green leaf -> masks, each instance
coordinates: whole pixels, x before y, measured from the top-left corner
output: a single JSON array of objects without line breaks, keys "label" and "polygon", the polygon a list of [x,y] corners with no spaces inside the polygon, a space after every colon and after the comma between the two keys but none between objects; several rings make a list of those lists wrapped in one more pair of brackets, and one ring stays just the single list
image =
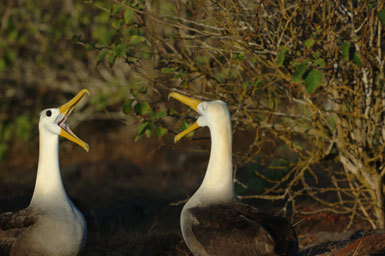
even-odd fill
[{"label": "green leaf", "polygon": [[175,109],[171,108],[169,110],[169,114],[170,116],[175,115],[173,116],[178,116],[179,114]]},{"label": "green leaf", "polygon": [[145,94],[147,93],[148,89],[147,87],[143,86],[144,87],[140,87],[139,90],[140,93]]},{"label": "green leaf", "polygon": [[154,120],[158,120],[162,118],[166,117],[166,113],[164,112],[157,112],[153,117]]},{"label": "green leaf", "polygon": [[9,48],[6,52],[7,59],[11,62],[14,62],[15,58],[16,60],[17,55],[15,51],[16,50],[10,49]]},{"label": "green leaf", "polygon": [[103,61],[108,52],[108,49],[102,49],[98,54],[96,59],[97,61],[97,63],[99,63]]},{"label": "green leaf", "polygon": [[150,128],[151,124],[150,122],[146,121],[145,121],[139,125],[137,129],[137,135],[142,135],[145,131],[146,129]]},{"label": "green leaf", "polygon": [[115,4],[112,6],[112,12],[111,10],[112,14],[117,14],[124,8],[122,6]]},{"label": "green leaf", "polygon": [[164,73],[175,73],[173,72],[177,71],[177,67],[163,67],[162,69],[161,67],[161,72]]},{"label": "green leaf", "polygon": [[280,51],[277,56],[277,63],[278,67],[282,66],[284,62],[286,54],[288,49],[285,47],[280,47]]},{"label": "green leaf", "polygon": [[95,43],[88,43],[86,44],[86,48],[89,52],[90,51],[95,49]]},{"label": "green leaf", "polygon": [[206,64],[207,60],[207,56],[203,55],[200,55],[196,56],[196,57],[195,61],[197,65],[202,65]]},{"label": "green leaf", "polygon": [[165,135],[168,131],[168,129],[158,126],[157,126],[154,131],[155,136],[158,138],[159,138]]},{"label": "green leaf", "polygon": [[146,137],[149,138],[151,137],[151,131],[152,133],[151,129],[146,129],[145,132]]},{"label": "green leaf", "polygon": [[146,38],[142,36],[136,35],[132,35],[134,36],[131,36],[128,42],[130,44],[136,44],[141,43],[146,41]]},{"label": "green leaf", "polygon": [[313,68],[307,75],[305,79],[305,87],[309,94],[311,94],[319,87],[322,82],[322,78],[323,76],[322,72],[317,69]]},{"label": "green leaf", "polygon": [[11,138],[13,130],[14,130],[14,125],[11,123],[7,125],[3,128],[3,132],[2,136],[3,140],[7,141],[8,140]]},{"label": "green leaf", "polygon": [[0,59],[0,72],[4,71],[7,65],[5,60],[4,59]]},{"label": "green leaf", "polygon": [[125,114],[128,114],[129,112],[132,108],[132,104],[134,100],[132,99],[127,100],[124,104],[123,103],[122,109]]},{"label": "green leaf", "polygon": [[120,27],[123,23],[123,19],[115,19],[113,20],[111,26],[112,24],[113,29],[118,30],[120,29]]},{"label": "green leaf", "polygon": [[[182,124],[181,128],[182,130],[183,131],[187,129],[190,125],[190,124],[185,121],[183,121]],[[194,131],[191,132],[184,136],[186,137],[190,137],[194,135]]]},{"label": "green leaf", "polygon": [[347,62],[350,58],[350,53],[349,55],[350,49],[350,42],[344,42],[342,45],[342,53],[343,57]]},{"label": "green leaf", "polygon": [[150,105],[147,103],[137,103],[136,105],[135,103],[134,109],[135,113],[139,115],[143,115],[147,114],[150,110]]},{"label": "green leaf", "polygon": [[299,82],[302,78],[302,77],[306,71],[307,67],[308,66],[304,63],[302,63],[298,65],[295,70],[294,74],[292,76],[292,81],[296,83],[297,82]]},{"label": "green leaf", "polygon": [[375,7],[376,3],[377,2],[373,2],[370,0],[366,0],[367,3],[369,7],[369,9],[371,12],[374,7]]},{"label": "green leaf", "polygon": [[304,44],[307,49],[309,49],[314,45],[315,41],[316,40],[311,39],[307,39]]},{"label": "green leaf", "polygon": [[235,53],[234,56],[236,60],[243,61],[245,59],[245,55],[241,53]]},{"label": "green leaf", "polygon": [[114,48],[114,52],[116,56],[116,57],[121,58],[125,57],[127,49],[127,45],[124,43],[122,43],[118,45]]},{"label": "green leaf", "polygon": [[112,65],[113,65],[116,59],[116,55],[115,51],[111,50],[108,52],[108,62]]},{"label": "green leaf", "polygon": [[377,15],[380,20],[382,24],[382,26],[385,26],[385,9],[381,9],[383,10],[378,11]]},{"label": "green leaf", "polygon": [[131,23],[134,16],[134,11],[132,9],[128,8],[127,7],[124,13],[124,20],[125,24],[129,24]]},{"label": "green leaf", "polygon": [[79,42],[81,40],[81,36],[79,35],[73,35],[71,39],[72,43],[74,43],[74,44]]},{"label": "green leaf", "polygon": [[316,65],[322,68],[325,68],[326,64],[325,60],[321,58],[319,59],[318,59],[314,61],[314,65]]},{"label": "green leaf", "polygon": [[4,142],[1,142],[0,145],[0,160],[4,159],[8,151],[8,144]]},{"label": "green leaf", "polygon": [[26,115],[20,115],[16,120],[16,137],[25,141],[29,140],[30,136],[30,132],[32,128],[31,122],[30,118]]},{"label": "green leaf", "polygon": [[362,67],[364,64],[359,54],[358,53],[354,53],[353,58],[353,62],[359,66],[360,67]]},{"label": "green leaf", "polygon": [[344,42],[342,46],[342,52],[344,59],[348,61],[352,60],[354,63],[360,67],[362,67],[364,64],[360,55],[356,52],[354,47],[350,45],[350,42]]}]

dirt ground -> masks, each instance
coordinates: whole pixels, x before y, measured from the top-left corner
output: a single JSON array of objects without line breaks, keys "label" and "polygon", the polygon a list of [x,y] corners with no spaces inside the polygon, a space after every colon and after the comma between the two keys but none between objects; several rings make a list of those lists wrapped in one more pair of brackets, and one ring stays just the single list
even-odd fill
[{"label": "dirt ground", "polygon": [[[192,150],[191,141],[186,140],[174,146],[170,135],[160,140],[143,138],[138,143],[134,142],[135,131],[124,125],[114,124],[113,128],[104,124],[86,123],[76,128],[76,133],[90,145],[90,152],[86,153],[79,147],[68,141],[62,141],[60,149],[61,167],[63,182],[67,192],[73,201],[84,214],[88,224],[88,234],[86,248],[81,255],[132,255],[136,256],[169,255],[190,255],[182,239],[179,224],[179,215],[184,202],[197,188],[202,180],[209,156],[207,152],[197,152]],[[319,214],[312,216],[296,216],[294,222],[302,220],[296,227],[303,255],[385,255],[379,245],[385,244],[385,236],[378,234],[370,234],[368,241],[358,242],[368,228],[366,223],[357,223],[348,231],[343,231],[349,220],[346,216]],[[38,148],[19,145],[11,152],[7,161],[0,162],[0,212],[19,209],[27,206],[32,195],[36,173]],[[247,202],[274,214],[279,209],[278,204],[251,200]],[[373,250],[362,249],[364,243],[372,243]],[[304,201],[302,207],[316,207]]]}]

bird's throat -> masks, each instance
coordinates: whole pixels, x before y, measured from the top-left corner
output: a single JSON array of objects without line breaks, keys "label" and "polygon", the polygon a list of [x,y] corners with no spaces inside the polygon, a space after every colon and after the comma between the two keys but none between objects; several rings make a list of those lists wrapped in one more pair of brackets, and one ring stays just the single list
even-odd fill
[{"label": "bird's throat", "polygon": [[203,190],[206,195],[211,197],[215,200],[222,200],[226,201],[234,199],[233,178],[232,155],[232,136],[230,123],[225,125],[218,125],[214,127],[210,127],[211,141],[212,141],[211,146],[209,164],[203,181],[199,190]]},{"label": "bird's throat", "polygon": [[54,204],[61,203],[68,200],[62,181],[61,176],[59,164],[59,137],[50,133],[46,132],[45,134],[40,134],[39,143],[39,158],[36,182],[34,191],[33,196],[31,201],[31,205],[40,204]]}]

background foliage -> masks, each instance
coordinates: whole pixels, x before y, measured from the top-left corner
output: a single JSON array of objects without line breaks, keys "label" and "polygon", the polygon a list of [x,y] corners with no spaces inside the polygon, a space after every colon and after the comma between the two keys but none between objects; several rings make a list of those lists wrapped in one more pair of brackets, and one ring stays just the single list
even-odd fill
[{"label": "background foliage", "polygon": [[[182,110],[167,102],[167,95],[173,89],[204,100],[219,99],[226,101],[232,114],[234,134],[247,134],[249,140],[243,140],[234,152],[236,172],[239,166],[249,162],[254,176],[264,180],[265,189],[259,194],[248,193],[248,197],[283,200],[287,202],[283,210],[295,213],[310,214],[296,205],[296,199],[310,197],[323,206],[322,210],[350,215],[352,225],[356,217],[367,220],[373,228],[385,226],[384,187],[385,165],[383,160],[385,133],[383,129],[385,97],[384,90],[384,43],[385,9],[382,1],[234,1],[156,1],[146,0],[124,1],[43,1],[23,0],[9,2],[1,8],[0,52],[1,112],[0,121],[0,158],[4,157],[12,141],[30,139],[36,122],[35,114],[42,109],[42,99],[48,97],[53,102],[64,94],[71,94],[84,87],[91,89],[93,98],[77,121],[99,118],[135,118],[138,122],[136,139],[153,136],[160,137],[187,127],[195,118],[192,112]],[[253,182],[236,181],[245,188],[251,188]]]},{"label": "background foliage", "polygon": [[131,97],[124,105],[126,110],[133,109],[135,114],[142,118],[137,133],[137,139],[144,134],[148,137],[152,134],[161,135],[172,128],[165,126],[162,120],[167,115],[181,116],[185,121],[179,125],[184,126],[194,118],[169,108],[164,112],[166,97],[170,90],[178,90],[202,99],[222,99],[227,102],[232,113],[234,132],[248,132],[254,138],[248,142],[246,152],[236,154],[236,165],[251,162],[266,164],[268,168],[286,170],[280,176],[276,170],[267,175],[257,169],[255,174],[270,183],[261,195],[243,196],[270,199],[285,199],[294,213],[299,210],[296,206],[296,199],[304,196],[312,198],[322,205],[324,210],[351,215],[351,225],[356,217],[365,219],[374,227],[385,227],[383,182],[385,171],[383,156],[385,134],[383,129],[384,85],[383,31],[385,10],[382,1],[354,1],[347,3],[343,1],[173,1],[116,1],[106,3],[94,3],[96,7],[110,15],[110,22],[117,34],[109,44],[97,43],[100,61],[106,58],[111,65],[120,58],[133,68],[136,75],[142,79],[139,87],[131,89]]}]

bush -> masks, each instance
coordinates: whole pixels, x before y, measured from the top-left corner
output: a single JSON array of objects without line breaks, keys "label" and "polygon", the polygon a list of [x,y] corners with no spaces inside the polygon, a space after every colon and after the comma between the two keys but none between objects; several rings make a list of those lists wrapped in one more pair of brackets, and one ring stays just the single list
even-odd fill
[{"label": "bush", "polygon": [[[272,159],[271,155],[263,154],[268,144],[275,146],[273,158],[284,159],[294,153],[296,162],[279,182],[270,180],[273,185],[261,195],[252,195],[247,197],[274,199],[286,199],[296,212],[296,198],[300,196],[310,196],[323,205],[323,210],[351,215],[351,222],[357,217],[367,220],[373,228],[385,226],[384,187],[385,166],[383,158],[385,137],[384,122],[384,42],[385,10],[382,1],[356,1],[348,3],[344,1],[202,1],[123,1],[115,0],[98,6],[109,15],[114,35],[109,43],[97,42],[99,62],[106,58],[111,65],[118,59],[123,59],[135,72],[138,83],[130,89],[131,97],[123,106],[128,111],[132,108],[136,115],[142,116],[141,123],[138,127],[138,138],[143,134],[150,136],[154,133],[160,135],[173,128],[161,121],[165,114],[185,117],[164,104],[170,90],[178,90],[202,99],[221,99],[227,102],[232,113],[234,132],[246,131],[255,135],[248,145],[246,154],[235,154],[237,164],[256,161],[257,157]],[[318,187],[319,163],[329,163],[325,171],[330,181],[327,187]],[[283,151],[277,150],[278,145],[286,145],[288,150]],[[325,194],[334,194],[333,199],[325,200]],[[336,162],[333,166],[327,160]],[[268,179],[257,171],[259,176]]]}]

